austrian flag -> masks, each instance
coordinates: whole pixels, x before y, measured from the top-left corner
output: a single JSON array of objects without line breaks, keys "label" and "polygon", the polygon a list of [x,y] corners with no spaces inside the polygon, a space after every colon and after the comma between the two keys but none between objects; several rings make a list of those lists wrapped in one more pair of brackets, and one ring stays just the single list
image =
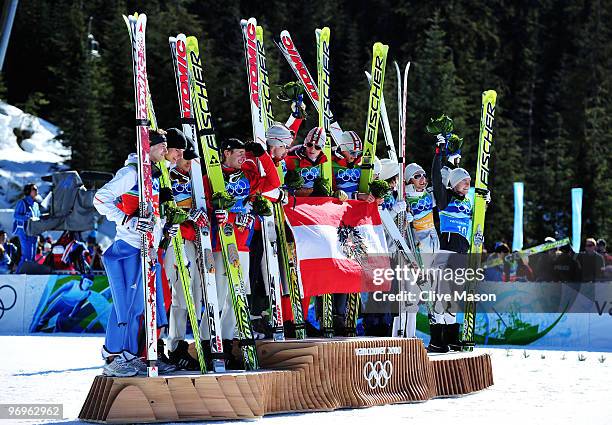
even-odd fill
[{"label": "austrian flag", "polygon": [[296,198],[296,204],[291,203],[284,207],[286,218],[295,238],[298,265],[305,296],[313,296],[328,293],[340,293],[369,292],[389,289],[389,283],[379,286],[373,284],[374,269],[389,268],[390,264],[384,232],[377,205],[363,201],[352,200],[341,202],[334,198],[310,197],[308,198]]}]

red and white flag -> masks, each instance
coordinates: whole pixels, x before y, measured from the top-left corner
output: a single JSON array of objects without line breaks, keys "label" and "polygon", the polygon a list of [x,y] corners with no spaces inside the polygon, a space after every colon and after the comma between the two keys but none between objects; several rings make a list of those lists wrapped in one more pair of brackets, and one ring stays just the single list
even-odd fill
[{"label": "red and white flag", "polygon": [[305,296],[312,296],[330,293],[370,292],[389,289],[390,281],[385,281],[381,284],[380,277],[375,284],[373,277],[381,273],[375,271],[390,268],[389,256],[383,227],[376,203],[353,200],[342,202],[335,198],[310,197],[306,198],[296,198],[295,207],[292,202],[284,207],[286,218],[295,238],[299,269]]}]

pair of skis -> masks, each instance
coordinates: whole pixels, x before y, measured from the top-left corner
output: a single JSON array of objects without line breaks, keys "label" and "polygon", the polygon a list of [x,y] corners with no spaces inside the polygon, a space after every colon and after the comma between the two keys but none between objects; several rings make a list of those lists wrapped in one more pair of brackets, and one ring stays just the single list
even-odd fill
[{"label": "pair of skis", "polygon": [[[221,372],[225,370],[222,340],[220,332],[220,322],[214,261],[212,254],[212,246],[210,236],[210,228],[194,226],[195,233],[196,257],[197,271],[201,277],[205,317],[200,318],[206,323],[210,338],[209,342],[213,368],[215,372]],[[187,55],[187,42],[185,34],[180,34],[175,37],[169,37],[169,42],[175,76],[182,129],[187,138],[196,140],[196,125],[192,107]],[[206,211],[206,201],[203,183],[203,165],[200,157],[193,160],[190,173],[192,196],[192,207]],[[190,294],[189,285],[185,286],[185,279],[183,279],[183,287],[185,291],[185,298],[192,300],[187,302],[188,310],[201,369],[204,374],[205,367],[200,340],[199,330],[195,310],[192,317],[190,304],[193,305],[193,299]],[[194,148],[199,157],[200,151],[198,145],[194,142]],[[175,254],[179,252],[176,248],[176,240],[180,235],[180,230],[175,239]],[[178,244],[182,252],[182,244]]]},{"label": "pair of skis", "polygon": [[[124,18],[129,32],[132,50],[133,77],[135,96],[135,100],[138,171],[139,217],[153,217],[153,186],[150,156],[148,96],[148,84],[146,64],[146,48],[145,37],[147,18],[144,14],[135,14]],[[149,232],[141,236],[141,273],[144,291],[145,319],[144,325],[145,335],[147,373],[150,378],[158,376],[157,359],[157,329],[156,306],[156,278],[155,273],[156,255],[153,234]]]},{"label": "pair of skis", "polygon": [[[248,87],[254,140],[267,150],[266,137],[266,130],[274,124],[270,94],[270,90],[265,57],[265,52],[262,27],[258,26],[255,17],[248,20],[241,20],[240,24],[243,36]],[[279,262],[279,251],[286,248],[286,239],[281,241],[277,228],[284,224],[284,217],[278,207],[274,206],[272,216],[265,216],[261,217],[262,224],[261,228],[264,255],[263,268],[265,280],[268,287],[274,340],[284,340],[284,334],[281,303],[281,276]],[[253,267],[259,267],[256,263]]]},{"label": "pair of skis", "polygon": [[[480,267],[482,251],[484,240],[484,226],[486,207],[486,200],[491,172],[490,167],[490,156],[493,143],[493,127],[497,93],[493,90],[489,90],[482,93],[482,103],[477,164],[476,173],[474,177],[475,185],[470,252],[468,264],[473,271]],[[474,345],[474,334],[476,314],[476,305],[472,296],[475,292],[476,281],[469,281],[465,287],[468,293],[465,308],[462,336],[465,351],[473,351]]]},{"label": "pair of skis", "polygon": [[[210,111],[208,95],[204,78],[204,72],[197,39],[191,36],[186,38],[188,74],[188,78],[191,91],[191,100],[192,112],[195,117],[197,139],[206,167],[207,175],[211,185],[213,194],[226,192],[226,185],[221,167],[221,158],[214,132],[212,115]],[[244,278],[240,262],[236,240],[232,223],[227,222],[219,226],[218,232],[224,264],[229,283],[229,293],[232,301],[232,305],[236,318],[237,328],[245,367],[250,370],[258,369],[258,361],[250,318]]]},{"label": "pair of skis", "polygon": [[[375,176],[373,172],[377,141],[378,129],[381,118],[381,110],[384,87],[384,80],[388,50],[388,46],[378,42],[373,45],[371,74],[373,78],[370,88],[370,93],[368,103],[368,109],[364,139],[364,148],[360,166],[361,171],[359,185],[359,192],[368,194],[370,190],[369,185]],[[352,293],[348,295],[346,317],[346,328],[347,336],[356,336],[356,329],[359,310],[360,297],[359,293]]]}]

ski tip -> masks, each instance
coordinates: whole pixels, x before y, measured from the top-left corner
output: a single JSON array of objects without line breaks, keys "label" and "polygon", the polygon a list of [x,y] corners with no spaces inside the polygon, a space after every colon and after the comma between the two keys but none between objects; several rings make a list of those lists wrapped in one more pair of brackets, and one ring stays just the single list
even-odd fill
[{"label": "ski tip", "polygon": [[241,27],[246,27],[246,26],[248,22],[246,19],[241,19],[240,22]]},{"label": "ski tip", "polygon": [[286,37],[291,38],[290,34],[288,30],[282,30],[280,34],[280,38],[284,38]]},{"label": "ski tip", "polygon": [[168,42],[171,44],[175,44],[177,39],[176,37],[170,36],[168,38]]}]

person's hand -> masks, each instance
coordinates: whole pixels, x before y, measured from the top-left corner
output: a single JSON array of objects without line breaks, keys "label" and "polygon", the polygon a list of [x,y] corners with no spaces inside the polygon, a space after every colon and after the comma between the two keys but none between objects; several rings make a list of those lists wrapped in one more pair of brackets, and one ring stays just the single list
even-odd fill
[{"label": "person's hand", "polygon": [[405,223],[412,223],[414,221],[414,217],[412,213],[408,212],[407,211],[404,217]]},{"label": "person's hand", "polygon": [[369,203],[375,202],[377,201],[377,197],[376,199],[372,194],[368,194],[365,200],[365,201]]},{"label": "person's hand", "polygon": [[447,160],[456,167],[458,167],[461,159],[461,154],[456,153],[458,154],[453,154],[448,156]]},{"label": "person's hand", "polygon": [[188,215],[188,219],[194,222],[197,227],[207,227],[209,224],[208,218],[204,209],[200,208],[194,208],[192,209],[191,209]]},{"label": "person's hand", "polygon": [[168,224],[164,226],[163,232],[165,237],[169,239],[172,239],[178,234],[180,226],[179,224]]},{"label": "person's hand", "polygon": [[296,102],[292,102],[291,105],[291,114],[294,118],[301,119],[305,118],[306,116],[306,106],[304,102],[302,100],[302,95],[300,95],[298,101]]},{"label": "person's hand", "polygon": [[155,223],[154,221],[153,214],[145,217],[135,217],[129,218],[125,224],[128,229],[139,233],[144,235],[153,231]]},{"label": "person's hand", "polygon": [[441,134],[437,134],[436,137],[436,146],[441,149],[443,149],[445,146],[447,142],[445,137]]},{"label": "person's hand", "polygon": [[346,192],[342,190],[338,190],[334,192],[334,197],[343,202],[348,200],[348,196]]},{"label": "person's hand", "polygon": [[219,226],[223,226],[227,221],[229,216],[229,214],[227,210],[219,209],[215,211],[215,215],[217,222]]},{"label": "person's hand", "polygon": [[265,152],[264,148],[261,144],[256,142],[250,141],[245,144],[245,151],[250,152],[254,155],[252,156],[258,157],[262,156]]},{"label": "person's hand", "polygon": [[407,204],[406,204],[405,200],[399,200],[394,204],[392,208],[393,212],[398,213],[406,211]]}]

